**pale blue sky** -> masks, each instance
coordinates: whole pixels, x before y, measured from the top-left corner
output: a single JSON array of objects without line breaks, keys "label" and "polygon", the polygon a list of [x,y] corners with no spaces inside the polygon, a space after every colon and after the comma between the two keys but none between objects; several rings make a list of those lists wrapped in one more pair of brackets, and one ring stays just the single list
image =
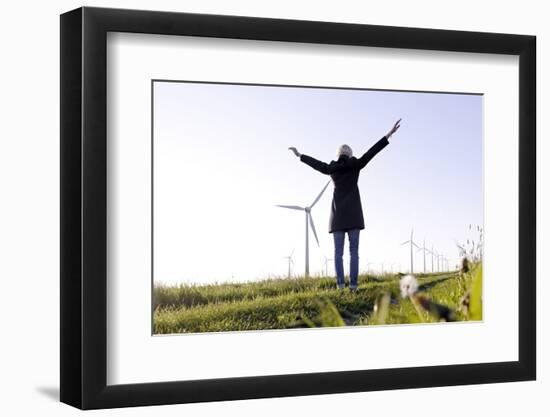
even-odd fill
[{"label": "pale blue sky", "polygon": [[[483,223],[482,166],[482,96],[474,95],[232,85],[165,82],[154,82],[154,279],[168,283],[203,283],[229,280],[242,281],[287,275],[287,261],[283,258],[294,249],[294,273],[303,275],[305,236],[304,216],[301,212],[276,208],[275,204],[309,205],[329,178],[300,162],[287,148],[294,145],[301,152],[327,162],[335,158],[336,147],[346,142],[358,157],[386,133],[397,119],[402,118],[402,128],[390,139],[390,144],[362,171],[359,182],[366,225],[360,236],[360,270],[366,270],[368,262],[384,262],[387,269],[407,271],[409,267],[408,249],[400,245],[415,229],[415,240],[421,245],[423,240],[453,260],[459,256],[454,242],[469,239],[468,225]],[[332,258],[333,244],[328,225],[332,184],[312,212],[321,247],[310,240],[310,270],[313,275],[324,268],[324,256]],[[415,269],[423,270],[421,253],[415,256]],[[347,246],[345,268],[348,273]]]}]

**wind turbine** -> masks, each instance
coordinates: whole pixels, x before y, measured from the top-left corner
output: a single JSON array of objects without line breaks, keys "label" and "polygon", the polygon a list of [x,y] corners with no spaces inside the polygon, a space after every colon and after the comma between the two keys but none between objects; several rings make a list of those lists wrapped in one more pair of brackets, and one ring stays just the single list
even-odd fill
[{"label": "wind turbine", "polygon": [[328,272],[328,263],[334,260],[331,258],[327,258],[327,257],[323,255],[325,260],[324,262],[325,270],[325,276],[329,277]]},{"label": "wind turbine", "polygon": [[289,256],[286,256],[283,258],[288,260],[288,278],[291,278],[291,266],[294,262],[293,259],[293,254],[295,250],[293,249]]},{"label": "wind turbine", "polygon": [[401,245],[410,244],[410,273],[414,273],[413,260],[413,246],[417,248],[419,248],[419,247],[413,240],[413,228],[411,231],[410,239],[402,243],[401,244]]},{"label": "wind turbine", "polygon": [[319,247],[319,242],[314,225],[311,214],[311,210],[314,206],[319,200],[331,181],[330,179],[315,199],[310,206],[303,207],[299,206],[292,205],[275,205],[278,207],[301,211],[305,211],[305,276],[308,277],[309,275],[309,227],[311,227],[313,233]]},{"label": "wind turbine", "polygon": [[434,270],[434,256],[435,254],[433,244],[432,247],[430,251],[429,252],[431,255],[431,271],[433,274]]},{"label": "wind turbine", "polygon": [[[424,273],[426,273],[426,252],[430,253],[429,252],[425,245],[425,240],[423,240],[423,246],[416,251],[422,251],[423,253],[423,265]],[[432,270],[433,268],[433,262],[432,264]]]},{"label": "wind turbine", "polygon": [[447,265],[447,259],[442,253],[442,266],[443,272],[447,272],[448,270],[446,263]]}]

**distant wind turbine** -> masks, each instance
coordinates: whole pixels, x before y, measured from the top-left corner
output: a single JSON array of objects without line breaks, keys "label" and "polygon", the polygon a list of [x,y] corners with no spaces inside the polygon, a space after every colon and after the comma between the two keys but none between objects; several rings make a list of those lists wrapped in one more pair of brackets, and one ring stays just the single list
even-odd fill
[{"label": "distant wind turbine", "polygon": [[436,267],[436,272],[441,272],[439,268],[439,258],[440,254],[435,251],[434,250],[435,260],[437,262]]},{"label": "distant wind turbine", "polygon": [[299,206],[291,205],[275,205],[278,207],[301,211],[305,212],[305,275],[307,278],[309,275],[309,227],[311,227],[315,238],[319,247],[319,243],[318,239],[311,214],[311,210],[314,206],[319,200],[331,181],[330,179],[315,199],[310,206],[303,207]]},{"label": "distant wind turbine", "polygon": [[[426,248],[425,244],[425,240],[423,240],[423,246],[416,251],[422,251],[423,253],[423,268],[425,274],[426,272],[426,255],[427,251],[429,254],[429,250]],[[433,268],[433,263],[432,265],[432,270]]]},{"label": "distant wind turbine", "polygon": [[329,277],[328,272],[328,266],[329,262],[333,261],[333,259],[332,258],[328,258],[325,256],[324,255],[325,262],[324,260],[325,272],[325,276]]},{"label": "distant wind turbine", "polygon": [[401,245],[410,244],[410,273],[414,273],[413,254],[413,246],[417,248],[419,248],[419,247],[413,240],[413,228],[411,231],[410,239],[402,243],[401,244]]},{"label": "distant wind turbine", "polygon": [[438,256],[441,260],[441,272],[444,272],[445,270],[445,258],[443,254],[439,254]]},{"label": "distant wind turbine", "polygon": [[429,252],[431,255],[431,271],[433,274],[434,270],[434,257],[435,253],[434,251],[434,247],[432,244],[432,247],[430,251]]},{"label": "distant wind turbine", "polygon": [[293,249],[289,256],[286,256],[283,258],[288,260],[288,278],[291,278],[291,264],[292,266],[294,262],[293,259],[294,249]]}]

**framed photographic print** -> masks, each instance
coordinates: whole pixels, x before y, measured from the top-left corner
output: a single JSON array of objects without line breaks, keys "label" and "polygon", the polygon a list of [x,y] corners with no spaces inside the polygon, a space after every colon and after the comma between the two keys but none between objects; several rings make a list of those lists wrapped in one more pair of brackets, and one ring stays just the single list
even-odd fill
[{"label": "framed photographic print", "polygon": [[226,16],[94,8],[85,7],[61,15],[61,401],[85,409],[533,380],[536,374],[535,36]]}]

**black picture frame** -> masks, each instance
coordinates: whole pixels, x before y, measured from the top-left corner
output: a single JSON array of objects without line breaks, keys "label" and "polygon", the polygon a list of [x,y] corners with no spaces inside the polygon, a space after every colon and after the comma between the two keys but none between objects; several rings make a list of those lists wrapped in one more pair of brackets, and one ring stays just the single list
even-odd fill
[{"label": "black picture frame", "polygon": [[[61,15],[61,122],[61,231],[60,321],[61,325],[60,374],[61,401],[82,409],[89,409],[290,396],[534,380],[536,376],[536,127],[536,38],[532,36],[275,19],[83,7]],[[119,385],[107,385],[107,302],[107,183],[106,38],[108,32],[121,32],[329,44],[515,55],[519,56],[519,271],[519,361],[507,362],[264,376]]]}]

